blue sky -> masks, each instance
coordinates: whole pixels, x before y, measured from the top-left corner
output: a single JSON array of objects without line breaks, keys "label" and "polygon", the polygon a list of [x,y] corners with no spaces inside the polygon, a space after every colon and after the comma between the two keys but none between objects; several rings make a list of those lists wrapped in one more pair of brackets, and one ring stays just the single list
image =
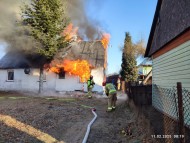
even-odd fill
[{"label": "blue sky", "polygon": [[96,18],[101,24],[103,29],[105,29],[111,36],[110,42],[110,46],[108,52],[108,69],[107,73],[110,74],[110,73],[119,72],[121,63],[121,54],[120,48],[123,44],[125,36],[125,32],[130,32],[133,41],[135,42],[141,38],[142,36],[145,40],[146,43],[148,40],[149,35],[157,2],[157,0],[104,0],[103,4],[98,6],[94,8],[92,4],[90,8],[90,14],[88,15],[93,15],[93,18]]},{"label": "blue sky", "polygon": [[[156,6],[157,0],[93,0],[89,0],[90,4],[88,6],[87,10],[90,17],[97,20],[101,24],[101,28],[111,35],[110,44],[108,51],[108,68],[107,72],[108,74],[116,72],[119,72],[121,65],[121,60],[122,54],[120,50],[120,48],[123,44],[125,36],[125,32],[130,32],[133,41],[135,42],[141,38],[142,36],[145,40],[145,42],[147,42],[150,31],[155,10]],[[3,46],[4,45],[0,44],[0,58],[3,56],[4,52]],[[139,64],[140,60],[138,60]]]}]

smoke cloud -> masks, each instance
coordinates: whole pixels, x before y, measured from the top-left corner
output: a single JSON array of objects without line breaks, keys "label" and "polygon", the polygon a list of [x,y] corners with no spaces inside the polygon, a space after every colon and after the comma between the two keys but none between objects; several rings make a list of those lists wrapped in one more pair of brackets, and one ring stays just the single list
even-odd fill
[{"label": "smoke cloud", "polygon": [[[95,19],[92,19],[88,14],[88,13],[87,9],[90,4],[97,4],[100,6],[100,1],[98,0],[92,1],[94,0],[67,0],[68,5],[67,9],[67,13],[70,18],[72,23],[79,28],[79,34],[82,39],[87,40],[91,40],[100,39],[102,37],[100,27],[100,22]],[[94,2],[95,3],[90,3],[90,2]],[[94,6],[96,5],[92,5]]]},{"label": "smoke cloud", "polygon": [[[30,0],[0,0],[0,41],[6,42],[8,46],[7,45],[6,51],[19,50],[26,51],[30,53],[36,49],[33,49],[39,46],[41,46],[32,38],[34,37],[29,36],[29,30],[21,24],[21,8],[25,2],[29,4]],[[95,4],[100,5],[101,0],[63,0],[63,2],[67,2],[67,13],[68,17],[70,17],[71,21],[74,25],[75,26],[79,28],[79,35],[82,39],[87,40],[93,40],[100,39],[102,36],[100,28],[100,22],[99,22],[88,15],[87,7],[91,4],[96,7]]]},{"label": "smoke cloud", "polygon": [[[22,0],[1,0],[0,3],[0,20],[1,18],[0,25],[0,41],[6,42],[8,44],[8,48],[6,48],[6,51],[15,50],[21,50],[31,52],[32,50],[35,46],[33,37],[30,37],[28,33],[30,33],[29,32],[26,27],[22,26],[21,23],[21,7],[24,4]],[[29,1],[30,0],[24,0],[25,3]]]}]

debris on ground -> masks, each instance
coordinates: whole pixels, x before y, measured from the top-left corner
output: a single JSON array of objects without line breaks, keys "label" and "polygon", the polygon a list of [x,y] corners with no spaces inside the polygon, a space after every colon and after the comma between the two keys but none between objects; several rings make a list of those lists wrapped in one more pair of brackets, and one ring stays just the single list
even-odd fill
[{"label": "debris on ground", "polygon": [[118,99],[117,105],[117,109],[110,113],[106,113],[107,103],[107,97],[100,98],[101,96],[99,94],[97,99],[94,94],[92,99],[85,98],[84,94],[80,94],[72,92],[72,96],[68,95],[64,97],[52,96],[51,97],[43,96],[38,97],[35,95],[28,96],[18,93],[4,93],[0,92],[0,142],[4,143],[9,142],[13,143],[24,142],[32,142],[39,143],[46,142],[47,139],[58,142],[75,143],[79,143],[83,140],[86,130],[88,123],[92,120],[93,116],[91,111],[94,107],[98,116],[97,119],[91,127],[91,131],[88,138],[88,143],[125,143],[127,142],[132,143],[140,141],[141,142],[151,143],[153,142],[150,134],[147,134],[147,132],[143,132],[143,123],[137,121],[137,118],[135,118],[135,114],[126,104],[125,98]]}]

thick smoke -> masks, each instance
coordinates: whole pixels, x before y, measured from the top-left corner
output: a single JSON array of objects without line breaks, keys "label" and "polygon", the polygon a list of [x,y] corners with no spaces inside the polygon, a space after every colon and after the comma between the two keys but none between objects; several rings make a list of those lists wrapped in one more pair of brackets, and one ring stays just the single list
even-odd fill
[{"label": "thick smoke", "polygon": [[[21,21],[21,8],[23,5],[24,4],[22,0],[1,0],[0,3],[0,41],[6,42],[8,45],[7,51],[17,50],[21,50],[31,52],[35,46],[34,42],[35,43],[33,38],[29,36],[28,31],[26,27],[22,26]],[[25,3],[29,1],[30,0],[24,0]]]},{"label": "thick smoke", "polygon": [[[100,25],[99,21],[96,20],[91,18],[86,14],[88,14],[87,7],[89,4],[93,4],[88,2],[94,2],[91,0],[92,1],[86,0],[67,0],[68,4],[67,11],[68,16],[71,18],[71,22],[76,26],[79,28],[79,34],[82,39],[87,40],[91,40],[100,39],[102,35],[101,34],[100,27],[99,29]],[[99,5],[99,0],[95,0],[97,5],[97,2]]]},{"label": "thick smoke", "polygon": [[[33,49],[39,46],[39,44],[33,41],[36,41],[32,38],[34,37],[29,36],[29,32],[26,26],[24,27],[21,23],[21,8],[25,2],[27,4],[31,1],[29,0],[0,0],[0,41],[6,42],[8,46],[7,51],[17,50],[28,51],[26,52],[36,51]],[[88,2],[93,2],[93,4],[96,4],[100,5],[100,0],[90,0],[92,1],[86,0],[63,0],[63,2],[67,1],[67,13],[68,17],[70,17],[72,23],[79,28],[79,34],[82,39],[87,40],[91,40],[100,39],[102,35],[101,36],[100,24],[98,21],[93,19],[88,16],[88,12],[86,7],[90,4],[92,4]]]}]

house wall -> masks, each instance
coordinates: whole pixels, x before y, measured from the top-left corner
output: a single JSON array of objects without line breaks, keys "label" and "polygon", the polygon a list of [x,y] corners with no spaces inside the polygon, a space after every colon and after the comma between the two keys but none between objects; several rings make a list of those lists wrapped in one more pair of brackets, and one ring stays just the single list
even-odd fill
[{"label": "house wall", "polygon": [[[56,79],[56,91],[67,91],[84,90],[86,93],[87,91],[87,84],[85,83],[81,83],[79,77],[67,74],[66,73],[65,79],[58,79],[58,75]],[[103,89],[102,84],[104,76],[103,72],[103,68],[102,67],[100,68],[92,69],[91,71],[91,75],[93,75],[93,77],[95,84],[93,90],[94,91],[99,92],[103,92]]]},{"label": "house wall", "polygon": [[[177,105],[174,97],[174,93],[177,94],[176,91],[176,83],[181,81],[183,89],[185,88],[186,90],[190,91],[190,44],[190,40],[165,53],[158,57],[153,59],[153,84],[158,86],[153,86],[152,103],[154,107],[166,113],[175,118],[177,118],[176,112],[172,112],[176,110],[176,105]],[[184,108],[185,112],[186,110],[186,115],[190,114],[190,104],[187,104],[188,101],[184,100],[184,103],[186,103],[186,105]],[[186,116],[184,118],[186,124],[190,119],[190,116]],[[157,89],[162,89],[163,90],[159,90]],[[173,90],[168,90],[168,89],[172,89]]]},{"label": "house wall", "polygon": [[55,90],[58,91],[69,91],[82,90],[82,85],[84,84],[80,83],[79,77],[71,75],[70,76],[67,72],[65,75],[65,79],[59,79],[57,74],[56,79],[56,83]]},{"label": "house wall", "polygon": [[[94,87],[92,91],[101,92],[103,92],[102,81],[103,83],[104,75],[104,71],[103,67],[99,67],[101,68],[92,69],[91,71],[91,75],[93,75],[93,78],[95,83]],[[84,87],[84,91],[88,92],[87,91],[87,85],[85,82]]]},{"label": "house wall", "polygon": [[[37,92],[39,89],[39,69],[31,69],[31,70],[30,74],[26,74],[24,73],[24,69],[14,69],[14,81],[7,81],[8,76],[7,73],[7,69],[0,69],[0,90],[8,91],[12,90],[35,91]],[[56,74],[52,72],[48,72],[44,71],[44,73],[46,76],[46,80],[44,80],[43,87],[44,90],[59,91],[69,91],[82,90],[84,85],[84,90],[87,91],[86,84],[85,82],[84,84],[82,83],[80,82],[79,77],[67,74],[66,72],[65,79],[59,79],[59,76]],[[98,69],[92,70],[92,75],[94,76],[94,80],[96,84],[94,87],[93,91],[97,91],[99,92],[103,91],[101,84],[103,80],[103,68],[101,69],[102,68]]]},{"label": "house wall", "polygon": [[37,74],[38,72],[39,74],[39,70],[37,69],[31,69],[31,74],[29,75],[24,73],[24,69],[14,69],[14,81],[7,81],[7,70],[0,70],[0,89],[3,90],[33,90],[31,91],[36,90],[38,90],[39,84],[38,82],[39,78]]},{"label": "house wall", "polygon": [[163,87],[165,88],[169,88],[175,86],[177,82],[182,82],[182,86],[188,90],[190,91],[190,48],[190,41],[189,41],[187,42],[186,42],[166,53],[154,59],[153,60],[153,83]]},{"label": "house wall", "polygon": [[147,75],[152,69],[152,67],[150,66],[140,66],[139,68],[138,66],[138,71],[142,73],[144,74],[142,75]]},{"label": "house wall", "polygon": [[152,70],[152,67],[148,66],[144,66],[143,69],[143,74],[146,75]]}]

